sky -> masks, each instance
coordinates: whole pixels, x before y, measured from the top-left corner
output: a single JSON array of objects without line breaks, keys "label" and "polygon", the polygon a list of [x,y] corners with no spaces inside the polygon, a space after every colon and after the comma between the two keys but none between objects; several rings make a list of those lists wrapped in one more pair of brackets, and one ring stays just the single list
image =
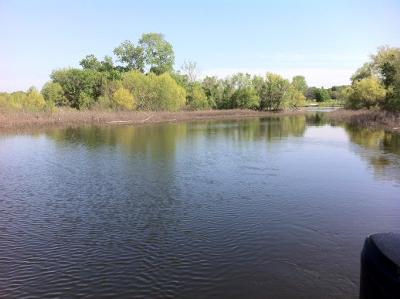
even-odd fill
[{"label": "sky", "polygon": [[31,86],[41,87],[47,81],[52,70],[65,67],[79,67],[79,62],[86,54],[93,54],[101,58],[106,55],[112,55],[113,49],[125,40],[137,41],[142,33],[159,32],[173,45],[176,57],[175,68],[179,69],[185,60],[196,61],[202,76],[213,75],[224,77],[236,72],[245,72],[262,75],[268,72],[275,72],[289,78],[295,75],[304,75],[309,85],[329,87],[333,85],[348,84],[351,74],[368,59],[381,45],[400,46],[400,0],[355,1],[347,0],[325,1],[318,0],[242,1],[222,1],[214,0],[184,1],[168,0],[164,1],[76,0],[0,0],[0,91],[25,90]]}]

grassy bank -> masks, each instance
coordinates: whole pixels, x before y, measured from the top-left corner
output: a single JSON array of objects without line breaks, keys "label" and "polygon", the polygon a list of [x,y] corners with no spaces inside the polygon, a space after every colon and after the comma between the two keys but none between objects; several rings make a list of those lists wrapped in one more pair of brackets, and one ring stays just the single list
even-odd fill
[{"label": "grassy bank", "polygon": [[[307,113],[307,110],[302,110],[283,112],[271,112],[240,109],[222,110],[190,111],[171,112],[117,111],[105,111],[87,110],[81,111],[73,109],[61,109],[56,112],[0,112],[0,130],[14,130],[35,128],[64,127],[71,127],[92,125],[101,126],[130,125],[135,125],[156,123],[198,120],[236,119],[256,117],[281,116]],[[374,110],[353,110],[339,109],[334,111],[326,113],[327,118],[334,123],[348,123],[354,125],[373,129],[378,128],[400,133],[400,113]]]},{"label": "grassy bank", "polygon": [[377,129],[383,129],[394,132],[400,132],[400,112],[392,112],[377,110],[350,110],[340,109],[331,112],[327,114],[328,118],[334,122],[344,122],[353,125],[366,128]]},{"label": "grassy bank", "polygon": [[303,112],[263,112],[251,110],[236,109],[230,110],[185,111],[177,112],[155,112],[133,111],[96,111],[90,110],[80,111],[73,109],[68,109],[55,112],[0,112],[0,130],[57,127],[83,126],[86,125],[108,125],[106,126],[119,125],[146,124],[151,123],[171,122],[195,120],[222,119],[235,119],[253,117],[259,117],[275,115],[287,115]]}]

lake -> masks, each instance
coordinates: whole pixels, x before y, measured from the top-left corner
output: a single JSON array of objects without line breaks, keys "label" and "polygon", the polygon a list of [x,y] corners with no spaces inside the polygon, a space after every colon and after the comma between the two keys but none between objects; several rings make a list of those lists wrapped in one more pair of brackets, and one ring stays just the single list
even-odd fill
[{"label": "lake", "polygon": [[305,115],[238,120],[190,122],[140,126],[96,127],[49,129],[34,133],[3,133],[0,137],[0,298],[7,298],[270,298],[358,298],[360,253],[364,239],[368,234],[389,231],[400,232],[400,136],[392,133],[329,124],[322,112]]}]

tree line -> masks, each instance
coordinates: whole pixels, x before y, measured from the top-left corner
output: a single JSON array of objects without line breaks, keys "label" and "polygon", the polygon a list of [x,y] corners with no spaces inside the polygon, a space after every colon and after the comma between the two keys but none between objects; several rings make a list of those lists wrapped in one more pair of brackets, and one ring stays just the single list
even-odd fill
[{"label": "tree line", "polygon": [[208,76],[199,80],[197,65],[192,62],[185,62],[180,70],[174,70],[175,56],[172,45],[160,33],[145,33],[136,43],[126,40],[113,50],[114,57],[109,56],[99,59],[93,55],[88,55],[80,61],[80,68],[66,68],[53,71],[50,76],[51,80],[44,85],[41,91],[31,88],[27,92],[0,93],[0,107],[4,110],[8,109],[32,111],[53,110],[59,107],[68,107],[78,109],[93,109],[170,111],[212,109],[244,109],[267,110],[297,109],[312,101],[323,103],[344,102],[348,108],[367,108],[379,106],[385,109],[399,109],[399,65],[399,50],[395,48],[383,48],[353,76],[351,86],[335,86],[326,89],[308,86],[304,76],[296,76],[289,80],[277,74],[271,73],[261,76],[238,73],[223,79],[213,76]]},{"label": "tree line", "polygon": [[390,47],[386,46],[378,49],[378,52],[374,55],[372,55],[370,61],[366,63],[355,72],[351,79],[353,83],[343,91],[343,96],[347,107],[353,109],[359,109],[363,108],[370,109],[380,109],[392,111],[400,111],[400,48]]}]

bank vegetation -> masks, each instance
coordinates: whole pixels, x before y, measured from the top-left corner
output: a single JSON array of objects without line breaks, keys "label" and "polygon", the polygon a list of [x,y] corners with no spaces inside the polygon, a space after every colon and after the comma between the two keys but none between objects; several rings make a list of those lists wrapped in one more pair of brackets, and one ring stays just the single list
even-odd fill
[{"label": "bank vegetation", "polygon": [[[81,59],[79,68],[66,68],[54,70],[50,75],[50,79],[39,92],[34,86],[27,90],[8,93],[0,93],[0,127],[24,126],[30,124],[81,123],[140,122],[141,116],[157,112],[161,119],[169,112],[184,112],[181,117],[174,116],[170,119],[185,118],[196,115],[188,111],[204,111],[209,117],[220,117],[225,113],[215,113],[211,110],[232,110],[243,109],[244,113],[234,112],[233,114],[252,114],[248,111],[268,112],[277,111],[297,111],[306,106],[335,107],[344,107],[351,110],[363,110],[359,113],[351,112],[334,112],[332,117],[357,121],[360,125],[389,122],[391,127],[398,127],[396,123],[400,109],[400,48],[383,47],[351,77],[351,85],[327,88],[308,86],[304,76],[298,75],[289,80],[275,73],[268,73],[264,76],[237,73],[225,78],[210,76],[200,78],[196,63],[187,60],[178,71],[174,69],[175,55],[172,45],[160,33],[146,33],[137,42],[125,41],[115,48],[112,56],[106,56],[101,60],[91,54]],[[227,112],[228,117],[233,112]]]}]

